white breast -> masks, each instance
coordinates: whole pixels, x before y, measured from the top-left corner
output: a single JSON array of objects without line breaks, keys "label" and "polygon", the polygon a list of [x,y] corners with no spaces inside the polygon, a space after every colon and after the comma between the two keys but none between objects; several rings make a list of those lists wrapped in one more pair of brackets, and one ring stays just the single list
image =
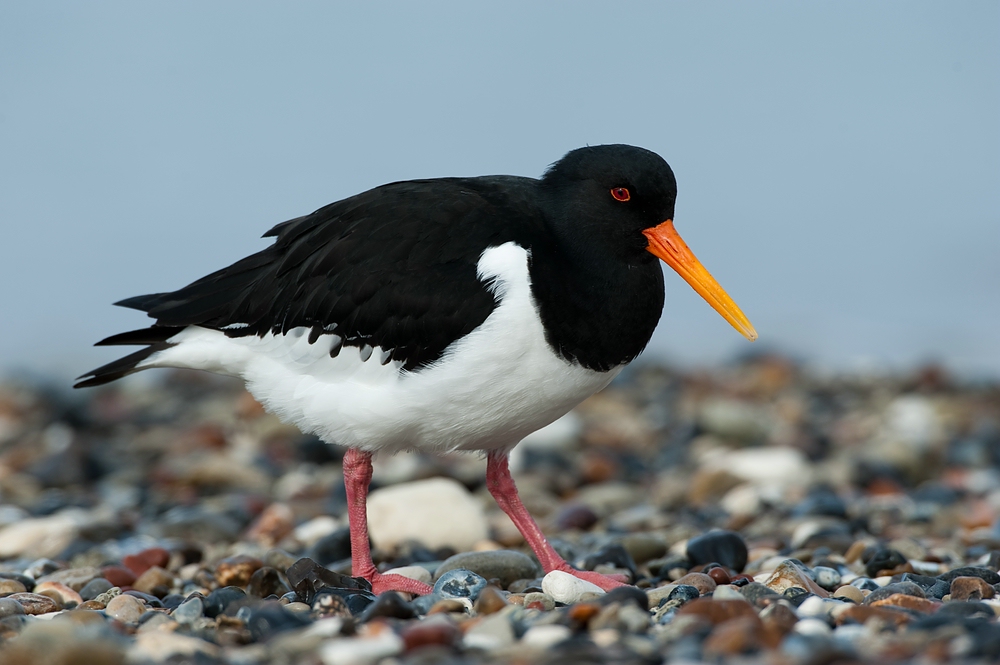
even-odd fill
[{"label": "white breast", "polygon": [[375,348],[366,362],[356,347],[344,347],[335,359],[328,355],[335,337],[324,334],[310,346],[307,328],[297,328],[285,334],[231,338],[218,331],[191,326],[169,340],[174,346],[150,356],[140,367],[190,367],[244,378],[248,389],[269,411],[328,442],[375,451],[422,450],[432,452],[510,448],[531,432],[552,422],[586,398],[606,386],[622,368],[599,373],[559,359],[547,344],[530,288],[527,251],[513,242],[485,250],[477,265],[479,277],[493,289],[500,303],[481,326],[449,346],[438,363],[415,372],[400,371],[400,361],[380,365],[381,349]]}]

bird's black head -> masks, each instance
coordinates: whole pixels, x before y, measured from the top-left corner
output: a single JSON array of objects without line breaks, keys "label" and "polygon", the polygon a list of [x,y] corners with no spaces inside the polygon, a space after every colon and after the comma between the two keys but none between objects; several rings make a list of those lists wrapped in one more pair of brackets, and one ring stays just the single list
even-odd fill
[{"label": "bird's black head", "polygon": [[655,259],[646,249],[649,242],[642,232],[673,218],[677,190],[674,174],[665,160],[654,152],[629,145],[617,144],[586,147],[571,151],[548,169],[541,181],[554,231],[559,234],[567,232],[573,235],[599,239],[604,251],[628,262],[648,262]]},{"label": "bird's black head", "polygon": [[606,145],[575,149],[549,168],[541,182],[550,229],[571,260],[588,267],[612,267],[627,264],[629,270],[638,265],[649,264],[657,257],[667,263],[742,334],[752,341],[758,336],[747,318],[695,256],[676,232],[673,222],[677,183],[669,166],[659,155],[644,149],[626,145]]}]

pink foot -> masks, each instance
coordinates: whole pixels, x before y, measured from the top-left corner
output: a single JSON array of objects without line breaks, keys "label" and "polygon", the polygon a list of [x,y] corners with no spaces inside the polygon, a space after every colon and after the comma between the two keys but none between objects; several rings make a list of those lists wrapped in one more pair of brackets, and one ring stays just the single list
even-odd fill
[{"label": "pink foot", "polygon": [[372,583],[372,591],[376,596],[386,591],[397,591],[409,593],[416,595],[426,595],[432,593],[433,588],[425,583],[396,574],[382,574],[377,572],[369,576],[364,576]]},{"label": "pink foot", "polygon": [[610,576],[591,571],[583,571],[575,569],[566,564],[557,568],[557,569],[596,585],[605,591],[609,591],[618,587],[627,586],[628,580],[626,576],[617,574]]}]

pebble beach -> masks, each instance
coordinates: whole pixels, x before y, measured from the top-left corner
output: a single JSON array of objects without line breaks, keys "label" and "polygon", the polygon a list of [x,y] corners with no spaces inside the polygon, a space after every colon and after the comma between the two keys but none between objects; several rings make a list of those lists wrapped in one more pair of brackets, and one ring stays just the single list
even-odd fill
[{"label": "pebble beach", "polygon": [[685,371],[650,365],[631,368],[607,389],[517,447],[510,462],[523,499],[556,548],[574,567],[625,576],[632,584],[607,593],[564,572],[543,573],[519,534],[485,490],[485,461],[476,455],[431,456],[407,454],[377,459],[368,512],[377,567],[433,584],[434,594],[415,598],[392,591],[375,597],[366,581],[352,577],[340,450],[270,417],[237,383],[194,372],[174,372],[86,391],[13,379],[0,384],[0,664],[151,663],[353,665],[437,663],[991,663],[1000,658],[1000,383],[962,381],[933,365],[897,375],[814,373],[781,356],[763,355],[711,370]]}]

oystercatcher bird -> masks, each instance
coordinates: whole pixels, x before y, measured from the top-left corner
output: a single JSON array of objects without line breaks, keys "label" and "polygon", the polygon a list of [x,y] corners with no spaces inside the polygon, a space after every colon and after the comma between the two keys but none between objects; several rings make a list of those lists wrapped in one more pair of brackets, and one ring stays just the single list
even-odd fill
[{"label": "oystercatcher bird", "polygon": [[426,594],[429,586],[401,576],[380,574],[371,562],[365,509],[374,452],[483,450],[487,457],[487,488],[525,537],[546,572],[560,569],[609,589],[621,582],[592,572],[574,570],[552,548],[520,500],[508,468],[508,453],[524,436],[552,422],[606,385],[645,348],[662,313],[665,286],[657,257],[666,262],[742,334],[752,341],[757,335],[747,318],[690,251],[673,227],[676,181],[668,164],[654,152],[626,145],[603,145],[572,150],[537,179],[505,176],[412,180],[383,185],[276,226],[265,234],[275,244],[176,291],[129,298],[116,304],[144,311],[156,321],[150,327],[109,337],[97,345],[146,345],[143,349],[83,375],[76,387],[98,386],[143,369],[165,367],[198,369],[239,377],[267,410],[330,443],[348,447],[343,463],[351,535],[353,575],[369,579],[376,593],[391,589]]}]

